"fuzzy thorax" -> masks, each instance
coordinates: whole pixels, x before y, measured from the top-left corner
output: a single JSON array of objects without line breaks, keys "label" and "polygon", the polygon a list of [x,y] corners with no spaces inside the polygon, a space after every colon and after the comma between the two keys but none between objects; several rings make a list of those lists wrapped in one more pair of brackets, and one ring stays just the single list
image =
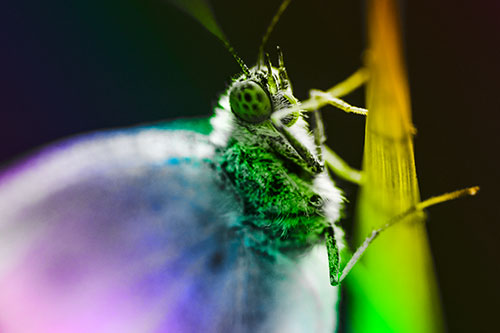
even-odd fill
[{"label": "fuzzy thorax", "polygon": [[[213,131],[210,135],[210,140],[219,147],[216,158],[216,163],[221,175],[233,188],[243,202],[244,212],[241,223],[242,230],[249,234],[249,245],[265,252],[303,249],[324,240],[324,230],[333,225],[337,245],[343,247],[343,231],[334,224],[339,220],[343,199],[341,192],[335,185],[325,170],[312,174],[307,168],[307,164],[284,134],[278,130],[270,118],[256,123],[250,123],[237,116],[231,106],[227,92],[221,96],[212,121]],[[287,130],[299,143],[313,154],[317,151],[313,136],[303,115],[296,114],[292,124],[288,119]],[[272,105],[272,113],[287,107],[294,103],[298,103],[291,91],[290,84],[284,89],[279,89],[273,93],[268,92]],[[249,79],[240,76],[233,84]],[[256,78],[249,78],[255,80],[260,78],[257,73]],[[268,90],[269,87],[258,81]]]}]

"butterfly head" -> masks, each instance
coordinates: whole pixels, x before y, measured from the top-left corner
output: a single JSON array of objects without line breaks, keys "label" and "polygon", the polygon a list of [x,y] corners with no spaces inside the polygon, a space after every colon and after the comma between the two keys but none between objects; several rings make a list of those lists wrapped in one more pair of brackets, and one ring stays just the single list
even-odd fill
[{"label": "butterfly head", "polygon": [[[241,75],[232,85],[229,92],[229,101],[232,113],[240,120],[248,124],[259,124],[270,119],[272,113],[292,106],[299,102],[293,95],[290,82],[283,61],[283,57],[281,52],[278,47],[279,59],[279,68],[273,67],[268,56],[266,59],[266,68],[260,64],[250,69],[248,74]],[[292,114],[282,120],[283,125],[290,126],[294,123],[298,116],[297,114]]]},{"label": "butterfly head", "polygon": [[269,94],[262,85],[255,81],[251,80],[242,80],[234,83],[230,92],[230,103],[231,109],[235,116],[244,121],[250,123],[259,123],[269,118],[272,111],[272,103]]}]

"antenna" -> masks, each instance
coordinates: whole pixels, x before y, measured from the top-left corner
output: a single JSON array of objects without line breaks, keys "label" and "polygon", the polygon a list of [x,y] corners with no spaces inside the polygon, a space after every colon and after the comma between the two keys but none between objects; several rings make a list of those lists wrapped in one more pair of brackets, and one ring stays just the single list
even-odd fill
[{"label": "antenna", "polygon": [[284,0],[281,4],[277,12],[272,19],[270,24],[267,29],[267,30],[262,39],[262,41],[259,47],[259,50],[257,60],[257,66],[260,66],[259,67],[264,64],[264,48],[269,38],[269,37],[275,26],[279,20],[282,14],[290,3],[292,1],[290,0]]},{"label": "antenna", "polygon": [[246,77],[248,77],[250,74],[249,68],[237,54],[235,50],[229,43],[227,40],[219,39],[224,45],[229,52],[233,57],[241,68]]},{"label": "antenna", "polygon": [[222,42],[225,47],[233,57],[241,68],[244,74],[248,77],[250,72],[248,67],[238,55],[227,39],[217,22],[210,6],[206,0],[166,0],[168,1],[180,9],[188,14],[197,21]]}]

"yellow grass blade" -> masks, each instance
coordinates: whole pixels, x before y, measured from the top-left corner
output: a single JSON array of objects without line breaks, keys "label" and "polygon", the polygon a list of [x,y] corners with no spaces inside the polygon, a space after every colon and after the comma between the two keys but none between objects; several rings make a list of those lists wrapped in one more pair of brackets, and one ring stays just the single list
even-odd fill
[{"label": "yellow grass blade", "polygon": [[[415,167],[413,141],[414,128],[411,122],[410,101],[405,67],[402,59],[396,1],[388,0],[371,0],[369,4],[369,50],[366,60],[370,76],[367,86],[367,106],[369,113],[367,118],[363,164],[363,182],[357,209],[357,238],[359,243],[374,229],[380,227],[397,214],[417,205],[420,199]],[[439,332],[443,330],[441,311],[424,222],[424,213],[409,215],[406,221],[389,228],[374,242],[361,260],[361,267],[355,267],[347,282],[352,296],[348,322],[352,332]]]}]

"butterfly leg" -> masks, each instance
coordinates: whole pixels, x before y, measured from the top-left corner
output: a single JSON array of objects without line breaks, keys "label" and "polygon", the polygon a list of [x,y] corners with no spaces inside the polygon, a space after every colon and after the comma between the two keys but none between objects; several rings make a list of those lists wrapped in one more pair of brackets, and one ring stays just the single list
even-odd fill
[{"label": "butterfly leg", "polygon": [[[328,236],[327,237],[326,242],[329,259],[330,267],[330,282],[332,286],[340,284],[346,277],[351,270],[368,248],[371,243],[385,230],[397,223],[402,221],[409,216],[422,211],[421,207],[414,206],[407,210],[403,213],[396,216],[387,223],[381,227],[372,231],[369,236],[367,236],[363,242],[356,250],[347,263],[343,267],[339,267],[335,270],[332,271],[332,263],[330,257],[330,252]],[[337,258],[337,262],[340,262]],[[332,259],[335,261],[335,258]]]},{"label": "butterfly leg", "polygon": [[315,110],[327,105],[332,105],[346,112],[364,115],[368,114],[368,110],[358,107],[353,106],[342,100],[341,97],[349,93],[363,85],[368,79],[368,72],[366,68],[362,68],[350,76],[350,77],[326,91],[316,90],[310,90],[310,98],[301,103],[301,108],[305,110]]},{"label": "butterfly leg", "polygon": [[324,163],[323,152],[323,146],[326,141],[326,136],[324,128],[324,124],[322,119],[321,110],[315,110],[311,119],[312,131],[314,136],[314,140],[316,148],[316,152],[319,160]]},{"label": "butterfly leg", "polygon": [[[479,187],[475,186],[429,198],[414,205],[401,213],[396,215],[387,221],[388,222],[379,228],[373,230],[370,234],[357,249],[344,267],[340,268],[338,272],[334,271],[335,276],[340,276],[334,281],[338,284],[342,282],[370,245],[381,233],[394,225],[404,221],[408,221],[408,218],[418,214],[423,214],[424,210],[429,207],[438,204],[448,201],[467,196],[473,196],[479,191]],[[330,279],[332,282],[332,270],[330,270]],[[327,235],[327,249],[329,246],[328,236]],[[329,259],[330,261],[330,249],[328,249]],[[338,258],[333,260],[338,262]],[[423,221],[422,217],[419,221]]]},{"label": "butterfly leg", "polygon": [[345,80],[337,84],[325,92],[329,95],[333,97],[339,98],[348,94],[362,86],[367,81],[369,77],[368,70],[365,68],[361,68],[354,73]]},{"label": "butterfly leg", "polygon": [[324,161],[329,168],[338,176],[346,180],[357,184],[361,184],[361,171],[355,169],[351,167],[339,156],[331,149],[323,143],[326,143],[326,138],[323,121],[319,110],[314,110],[312,120],[313,128],[313,132],[316,148],[318,159],[322,162]]},{"label": "butterfly leg", "polygon": [[330,285],[335,286],[340,283],[339,276],[340,278],[340,256],[338,247],[335,238],[334,233],[333,226],[330,225],[326,230],[325,236],[329,265]]},{"label": "butterfly leg", "polygon": [[361,171],[355,169],[351,167],[339,156],[325,144],[326,138],[323,121],[320,110],[315,110],[313,113],[312,122],[313,132],[316,148],[316,150],[319,161],[326,162],[326,165],[338,176],[346,180],[357,184],[361,184]]},{"label": "butterfly leg", "polygon": [[[329,168],[340,177],[346,180],[357,184],[361,184],[361,171],[355,169],[351,167],[331,149],[324,145],[326,138],[324,127],[320,111],[319,110],[315,110],[312,117],[313,123],[313,132],[318,155],[320,159],[325,161]],[[356,89],[366,82],[368,77],[367,70],[363,68],[356,72],[347,79],[325,92],[320,92],[317,90],[311,90],[312,97],[317,91],[320,97],[326,95],[331,99],[334,98],[339,100],[337,97],[345,95]],[[343,109],[357,110],[365,115],[367,111],[364,109],[358,108],[350,106],[346,103],[340,100],[345,107]],[[300,106],[304,107],[304,103],[309,103],[306,101]]]},{"label": "butterfly leg", "polygon": [[352,113],[367,116],[368,110],[364,108],[358,107],[353,106],[349,104],[341,99],[333,96],[328,93],[329,92],[325,92],[318,90],[311,90],[310,93],[311,98],[309,99],[314,99],[317,104],[318,104],[318,108],[322,107],[326,105],[331,105],[340,109],[348,113]]},{"label": "butterfly leg", "polygon": [[323,146],[323,156],[327,166],[338,176],[343,179],[356,184],[361,185],[362,183],[362,171],[353,168],[332,150],[327,146]]}]

